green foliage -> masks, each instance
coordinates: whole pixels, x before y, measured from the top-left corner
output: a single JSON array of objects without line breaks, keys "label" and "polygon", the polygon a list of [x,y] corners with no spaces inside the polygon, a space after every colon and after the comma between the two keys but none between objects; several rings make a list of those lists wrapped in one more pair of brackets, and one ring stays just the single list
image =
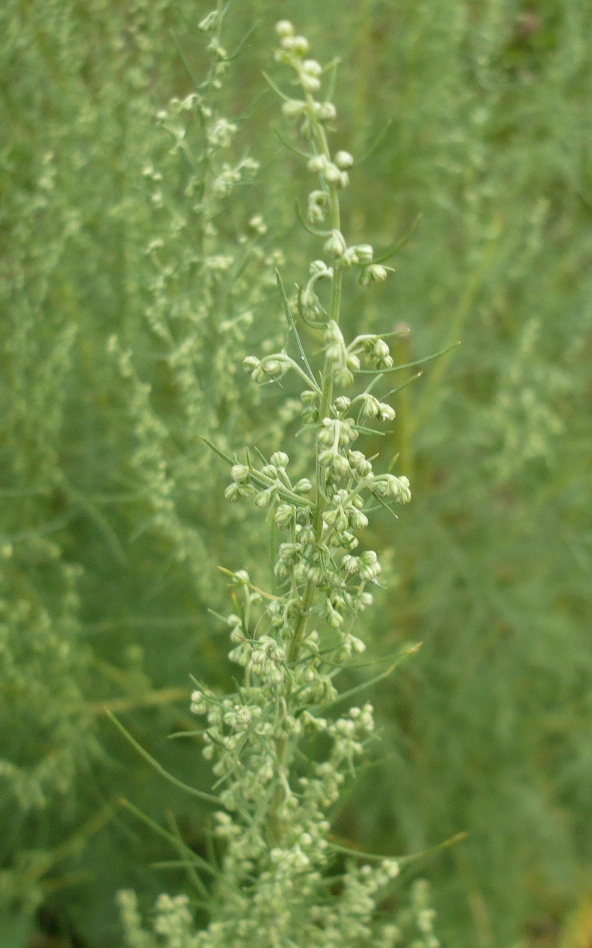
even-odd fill
[{"label": "green foliage", "polygon": [[[295,427],[295,389],[286,377],[281,400],[233,370],[244,354],[270,355],[281,347],[286,325],[273,279],[276,246],[285,248],[284,280],[290,300],[317,239],[302,232],[293,200],[307,210],[308,173],[274,134],[276,104],[261,80],[277,5],[247,0],[228,10],[226,48],[234,54],[220,90],[198,88],[217,61],[197,25],[209,11],[201,2],[5,2],[0,10],[2,109],[0,156],[2,466],[0,488],[2,547],[0,810],[3,840],[0,928],[24,940],[37,905],[93,948],[119,944],[114,891],[133,888],[151,905],[159,892],[187,889],[181,869],[148,870],[149,861],[170,861],[170,844],[120,812],[121,796],[200,855],[206,855],[205,807],[158,777],[101,715],[106,703],[153,758],[192,787],[208,787],[208,769],[187,739],[166,741],[168,732],[191,729],[189,672],[225,691],[234,689],[218,618],[227,593],[216,566],[267,576],[271,556],[257,511],[224,502],[225,464],[198,440],[203,434],[228,454],[257,443],[267,457]],[[336,830],[345,846],[383,853],[414,854],[466,830],[467,841],[420,865],[432,882],[440,929],[451,944],[514,945],[523,937],[530,916],[559,918],[590,884],[589,623],[591,604],[589,301],[592,187],[590,177],[590,11],[577,0],[366,2],[287,3],[280,14],[295,19],[324,63],[340,55],[338,149],[369,157],[350,171],[355,187],[342,200],[343,231],[354,245],[373,233],[379,255],[421,218],[395,260],[397,274],[369,294],[353,285],[341,302],[344,337],[399,329],[392,355],[400,365],[463,341],[396,397],[396,425],[372,445],[412,482],[414,497],[396,524],[396,566],[389,565],[393,520],[377,511],[363,536],[364,548],[378,550],[388,591],[358,622],[376,657],[392,655],[407,641],[423,640],[423,649],[390,680],[375,683],[372,698],[384,753],[342,801]],[[207,142],[200,98],[207,90],[214,112],[237,126],[226,151]],[[261,167],[225,198],[212,188],[225,162],[234,169],[245,157]],[[204,257],[233,258],[226,269],[205,272]],[[367,679],[361,671],[349,673],[352,688]]]},{"label": "green foliage", "polygon": [[[256,444],[257,462],[230,457],[209,441],[214,453],[229,460],[232,480],[224,495],[229,502],[252,499],[257,508],[268,509],[273,536],[277,534],[271,591],[263,592],[244,569],[232,573],[234,611],[225,618],[233,647],[228,658],[245,670],[236,692],[224,695],[200,683],[191,696],[191,711],[207,719],[201,734],[204,758],[213,760],[214,792],[199,795],[217,805],[213,834],[223,846],[219,859],[205,863],[201,857],[193,860],[194,885],[206,902],[208,926],[194,935],[186,898],[159,897],[153,931],[171,945],[215,946],[282,945],[401,944],[402,932],[396,924],[372,919],[384,891],[400,872],[398,861],[384,858],[358,865],[351,857],[344,872],[335,871],[343,849],[330,843],[328,811],[337,801],[347,773],[352,774],[374,731],[373,705],[351,706],[344,716],[333,718],[332,709],[351,693],[336,688],[337,676],[366,645],[354,632],[351,624],[374,600],[368,587],[376,584],[382,568],[373,549],[354,555],[371,511],[411,500],[408,479],[374,471],[371,460],[352,446],[362,434],[379,435],[373,424],[394,420],[388,383],[395,368],[387,341],[377,334],[358,335],[347,345],[338,323],[348,277],[357,272],[360,285],[382,282],[389,275],[369,244],[348,245],[340,227],[340,192],[347,186],[353,158],[347,151],[331,152],[327,132],[337,113],[323,88],[321,63],[306,57],[309,42],[286,20],[276,26],[281,46],[275,57],[294,71],[300,99],[278,90],[286,116],[298,122],[308,168],[318,179],[308,198],[308,224],[319,226],[327,261],[318,258],[309,265],[310,277],[290,305],[278,273],[288,331],[298,352],[294,360],[285,347],[260,358],[249,354],[242,362],[253,380],[264,386],[295,374],[300,386],[300,413],[308,450],[303,454],[296,441],[296,461],[283,450],[275,450],[267,460]],[[132,892],[120,894],[128,945],[152,942],[141,926]],[[316,371],[311,367],[293,315],[322,338],[322,364]],[[221,6],[203,20],[202,29],[216,30],[215,49],[220,57]],[[318,760],[313,743],[322,734],[330,747]],[[425,945],[438,947],[425,913]],[[316,292],[321,280],[330,286],[325,304]],[[229,376],[226,360],[217,367],[222,380]],[[207,136],[211,114],[204,115]]]}]

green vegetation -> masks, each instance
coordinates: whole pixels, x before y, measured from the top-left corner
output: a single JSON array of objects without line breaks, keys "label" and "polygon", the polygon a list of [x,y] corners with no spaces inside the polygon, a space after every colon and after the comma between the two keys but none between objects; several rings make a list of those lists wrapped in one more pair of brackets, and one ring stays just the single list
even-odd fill
[{"label": "green vegetation", "polygon": [[[222,695],[237,691],[237,666],[228,661],[230,595],[245,567],[254,586],[270,592],[280,535],[270,544],[262,509],[226,500],[229,465],[204,443],[256,466],[289,443],[290,477],[310,478],[310,438],[302,437],[298,380],[260,387],[240,367],[245,356],[268,359],[283,348],[300,365],[295,331],[287,324],[274,272],[278,267],[290,304],[324,243],[301,227],[313,178],[264,72],[291,96],[294,90],[272,55],[275,19],[292,18],[323,65],[338,55],[330,152],[352,153],[351,186],[340,195],[340,226],[350,247],[372,242],[376,257],[403,239],[388,280],[364,289],[350,279],[341,297],[340,331],[348,344],[360,335],[386,335],[397,367],[423,359],[459,341],[391,400],[398,418],[364,437],[363,453],[412,482],[413,502],[392,514],[379,505],[360,532],[360,551],[376,551],[383,568],[375,605],[356,618],[355,634],[366,642],[365,667],[347,669],[337,679],[341,692],[369,683],[419,640],[423,648],[352,701],[372,702],[378,735],[331,813],[334,846],[400,858],[401,872],[382,907],[396,915],[417,878],[429,878],[441,944],[490,948],[530,947],[536,930],[557,931],[557,945],[575,948],[584,929],[592,863],[591,648],[592,585],[590,320],[592,227],[590,10],[578,0],[420,0],[268,4],[258,0],[236,0],[226,12],[223,36],[200,27],[211,6],[200,2],[6,0],[0,11],[1,362],[0,624],[0,943],[25,948],[37,929],[83,948],[119,948],[123,939],[115,893],[134,889],[146,919],[161,892],[192,895],[197,923],[205,925],[187,857],[221,858],[209,804],[166,780],[125,740],[102,709],[109,709],[147,754],[181,782],[209,793],[214,780],[196,737],[168,735],[197,729],[189,708],[195,680]],[[298,320],[297,329],[315,373],[322,366],[323,332]],[[391,383],[396,388],[418,370],[402,369]],[[430,852],[463,832],[464,841]]]}]

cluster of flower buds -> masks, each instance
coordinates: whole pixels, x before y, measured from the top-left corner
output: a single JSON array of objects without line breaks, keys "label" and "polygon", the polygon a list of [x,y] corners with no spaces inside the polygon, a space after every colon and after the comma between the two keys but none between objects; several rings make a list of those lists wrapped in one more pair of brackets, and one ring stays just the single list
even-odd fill
[{"label": "cluster of flower buds", "polygon": [[[192,692],[191,711],[206,718],[204,755],[216,760],[214,770],[223,788],[219,796],[229,812],[218,812],[216,833],[225,839],[225,865],[257,878],[258,896],[277,899],[294,875],[314,872],[328,864],[326,809],[337,801],[344,776],[364,752],[374,731],[373,706],[355,707],[333,721],[318,712],[339,697],[333,682],[335,664],[346,663],[366,649],[363,640],[352,632],[352,619],[373,603],[372,587],[378,586],[382,568],[375,550],[361,549],[359,533],[369,525],[368,512],[377,506],[410,501],[408,478],[374,471],[372,461],[354,446],[368,421],[389,422],[396,418],[393,407],[376,393],[382,374],[395,366],[387,341],[378,334],[361,334],[348,343],[339,325],[341,286],[348,270],[357,269],[362,284],[384,281],[388,269],[377,263],[370,243],[348,245],[340,226],[338,194],[348,183],[353,157],[343,149],[332,155],[327,144],[326,124],[336,116],[333,104],[314,98],[321,93],[324,69],[308,55],[308,43],[287,20],[276,26],[281,46],[276,58],[295,70],[302,98],[284,98],[283,114],[298,121],[307,144],[307,167],[318,179],[318,187],[309,194],[307,216],[311,228],[317,227],[329,262],[315,258],[291,305],[322,339],[323,369],[313,372],[298,338],[299,356],[292,358],[285,350],[243,360],[244,368],[259,385],[280,380],[291,370],[305,383],[300,395],[302,420],[314,431],[314,455],[309,479],[283,450],[254,465],[250,457],[231,463],[231,481],[224,494],[229,501],[250,498],[257,507],[264,508],[277,533],[273,596],[256,588],[244,570],[232,574],[234,610],[226,619],[233,647],[228,657],[244,669],[244,680],[234,695],[222,698],[199,686]],[[376,891],[398,875],[398,863],[384,859],[373,866],[354,867],[344,873],[343,897],[373,908]],[[294,781],[289,768],[300,736],[317,732],[329,739],[328,757]],[[334,917],[319,908],[321,929],[329,931]],[[373,379],[362,391],[352,388],[366,372]],[[272,814],[272,829],[259,825],[259,813]],[[351,944],[358,941],[364,926],[351,928]],[[223,127],[210,133],[223,137],[232,131]],[[294,320],[288,311],[291,333],[297,336]],[[326,291],[331,301],[326,308],[321,298]]]},{"label": "cluster of flower buds", "polygon": [[231,469],[232,483],[225,489],[225,498],[235,503],[242,497],[253,497],[255,505],[262,508],[273,506],[277,525],[287,527],[293,520],[293,508],[310,510],[312,503],[306,497],[312,490],[312,482],[305,476],[292,484],[286,469],[290,457],[284,452],[279,451],[272,454],[270,461],[259,468],[243,463],[234,463]]},{"label": "cluster of flower buds", "polygon": [[411,501],[411,495],[409,481],[406,476],[397,476],[387,473],[388,474],[376,475],[365,479],[365,483],[368,489],[374,494],[379,497],[392,500],[400,504],[405,504]]},{"label": "cluster of flower buds", "polygon": [[393,367],[393,361],[388,344],[381,336],[373,334],[367,334],[356,337],[350,345],[349,350],[359,356],[365,366],[379,370],[387,370]]},{"label": "cluster of flower buds", "polygon": [[[322,226],[329,219],[329,230],[325,232],[324,250],[332,258],[335,268],[359,268],[359,283],[363,286],[384,281],[390,268],[374,261],[374,250],[370,244],[348,245],[335,217],[335,203],[331,196],[332,192],[345,188],[349,182],[349,170],[354,164],[354,158],[348,151],[341,149],[331,156],[324,130],[326,123],[337,116],[334,104],[326,100],[318,101],[314,95],[321,92],[323,68],[316,60],[307,57],[309,47],[306,39],[298,35],[290,22],[285,20],[277,24],[276,31],[280,39],[280,48],[276,54],[277,60],[291,67],[297,73],[297,81],[303,91],[303,100],[284,96],[283,113],[287,118],[300,121],[300,131],[311,147],[307,162],[307,169],[318,177],[320,187],[310,191],[307,204],[307,220],[312,227]],[[315,294],[311,294],[311,286],[307,287],[301,294],[300,307],[306,318],[318,319],[320,308]]]},{"label": "cluster of flower buds", "polygon": [[[245,291],[239,311],[221,317],[219,338],[225,342],[215,356],[223,382],[240,362],[256,384],[279,382],[290,371],[303,383],[299,404],[292,398],[291,421],[300,406],[308,441],[310,468],[303,467],[303,451],[291,460],[286,451],[275,450],[267,460],[256,448],[242,459],[228,457],[232,478],[224,493],[229,502],[247,498],[268,514],[275,550],[272,592],[255,585],[246,570],[230,571],[232,608],[225,620],[231,644],[229,659],[241,668],[241,677],[233,694],[220,693],[195,682],[190,708],[202,721],[203,755],[212,762],[217,805],[214,832],[219,839],[210,922],[195,934],[187,899],[162,896],[156,907],[152,935],[144,935],[133,894],[125,893],[120,898],[129,944],[207,947],[262,944],[297,945],[381,944],[386,948],[402,943],[399,928],[374,918],[382,891],[400,873],[398,861],[378,858],[370,866],[350,858],[334,885],[335,858],[326,811],[337,802],[347,771],[353,771],[374,736],[372,704],[332,714],[341,697],[336,689],[337,671],[363,653],[366,645],[354,631],[356,617],[371,604],[382,573],[377,552],[366,547],[369,514],[378,507],[410,501],[408,478],[374,471],[372,461],[354,446],[372,422],[392,422],[396,413],[379,389],[384,374],[395,367],[386,339],[377,334],[361,334],[348,343],[339,324],[344,282],[354,274],[363,286],[384,281],[389,271],[368,243],[349,244],[342,232],[339,201],[355,160],[347,150],[331,151],[326,137],[337,110],[322,92],[327,69],[309,55],[309,43],[284,19],[276,26],[280,47],[276,59],[295,72],[300,98],[282,95],[284,115],[296,122],[304,138],[306,167],[317,179],[308,197],[304,226],[320,238],[327,260],[314,259],[291,304],[279,282],[292,342],[298,344],[294,357],[265,345],[263,357],[245,356],[242,344],[260,300]],[[208,36],[212,62],[206,84],[161,116],[179,152],[188,146],[183,112],[197,112],[204,132],[208,178],[194,174],[185,192],[204,219],[203,235],[214,238],[220,207],[254,166],[248,157],[235,165],[225,159],[238,127],[217,113],[205,91],[217,88],[230,62],[221,41],[225,4],[219,3],[198,25]],[[204,254],[202,271],[205,292],[235,270],[233,251]],[[178,344],[170,365],[193,380],[195,332]],[[321,359],[308,359],[290,307],[321,341]],[[238,244],[250,250],[267,229],[261,215],[255,213]],[[435,948],[429,911],[419,904],[418,928],[422,947]],[[159,207],[165,202],[160,173],[150,167],[144,172]],[[318,737],[323,759],[305,757],[302,737]],[[148,252],[158,259],[164,247],[153,241]],[[122,353],[122,372],[131,372],[126,355]]]},{"label": "cluster of flower buds", "polygon": [[387,403],[381,402],[374,396],[366,392],[357,397],[354,401],[361,403],[361,411],[362,417],[369,418],[378,418],[382,421],[392,421],[396,416],[395,410]]}]

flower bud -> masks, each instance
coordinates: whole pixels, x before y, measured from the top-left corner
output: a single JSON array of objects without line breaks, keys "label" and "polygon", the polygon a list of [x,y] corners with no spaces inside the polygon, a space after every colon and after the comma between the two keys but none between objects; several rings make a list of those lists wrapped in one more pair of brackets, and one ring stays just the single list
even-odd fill
[{"label": "flower bud", "polygon": [[321,85],[320,80],[316,76],[310,75],[307,73],[303,73],[300,78],[301,86],[307,91],[312,93],[316,92],[320,89]]},{"label": "flower bud", "polygon": [[248,466],[243,464],[234,464],[231,469],[231,476],[235,482],[244,482],[248,480],[250,475],[250,471]]},{"label": "flower bud", "polygon": [[346,572],[350,575],[354,575],[357,571],[358,573],[359,561],[358,557],[348,555],[343,556],[342,565]]},{"label": "flower bud", "polygon": [[[317,190],[313,190],[308,197],[308,214],[311,224],[325,221],[325,209],[327,202],[327,195],[325,191]],[[332,269],[327,267],[324,261],[315,261],[311,264],[310,271],[311,275],[316,275],[312,268],[320,264],[322,275],[332,276]]]},{"label": "flower bud", "polygon": [[380,407],[379,416],[382,421],[390,421],[395,419],[396,415],[395,409],[391,406],[386,403],[380,403]]},{"label": "flower bud", "polygon": [[328,162],[323,170],[324,176],[327,182],[331,184],[339,184],[341,181],[343,173],[336,165],[330,162]]},{"label": "flower bud", "polygon": [[[316,279],[322,277],[326,277],[330,279],[333,277],[333,269],[326,264],[324,260],[316,260],[311,262],[309,269],[310,275]],[[312,193],[318,193],[317,191]]]},{"label": "flower bud", "polygon": [[281,20],[276,24],[275,29],[276,33],[279,37],[284,38],[290,36],[294,36],[295,32],[293,24],[288,20]]},{"label": "flower bud", "polygon": [[341,150],[337,152],[334,158],[336,164],[339,168],[344,169],[348,168],[352,166],[354,162],[353,156],[349,152]]},{"label": "flower bud", "polygon": [[260,508],[264,508],[268,507],[271,503],[273,498],[273,492],[271,489],[267,489],[258,493],[255,497],[254,501],[255,505]]},{"label": "flower bud", "polygon": [[286,35],[281,38],[281,45],[282,49],[288,52],[292,52],[299,56],[305,55],[308,52],[309,44],[306,38],[302,36]]},{"label": "flower bud", "polygon": [[368,484],[368,488],[377,496],[394,499],[398,503],[402,504],[407,503],[411,500],[411,495],[408,478],[404,476],[398,477],[391,474],[383,474],[375,477]]},{"label": "flower bud", "polygon": [[329,102],[325,102],[323,103],[315,103],[316,107],[315,109],[316,115],[319,121],[330,121],[336,117],[336,109],[333,103]]},{"label": "flower bud", "polygon": [[321,65],[317,60],[308,59],[303,62],[302,67],[302,71],[308,75],[319,77],[323,71]]},{"label": "flower bud", "polygon": [[333,230],[331,235],[324,245],[326,252],[335,257],[340,257],[345,253],[347,246],[343,236],[339,230]]},{"label": "flower bud", "polygon": [[246,356],[243,361],[243,367],[247,372],[251,373],[258,368],[260,364],[260,360],[253,356]]},{"label": "flower bud", "polygon": [[350,472],[348,461],[343,455],[335,453],[331,461],[331,470],[334,476],[340,478],[347,476]]},{"label": "flower bud", "polygon": [[275,511],[275,519],[276,525],[280,528],[286,528],[293,522],[294,516],[294,508],[288,504],[280,504]]},{"label": "flower bud", "polygon": [[387,279],[388,273],[386,268],[378,264],[372,264],[368,269],[369,277],[372,282],[382,282]]},{"label": "flower bud", "polygon": [[315,154],[308,160],[307,166],[310,171],[314,173],[319,173],[324,172],[331,163],[324,154]]},{"label": "flower bud", "polygon": [[292,49],[299,55],[303,55],[307,53],[309,49],[309,44],[307,39],[303,36],[295,36],[293,39],[293,44]]},{"label": "flower bud", "polygon": [[280,361],[270,358],[264,361],[266,362],[261,366],[266,375],[273,379],[281,377],[283,367]]},{"label": "flower bud", "polygon": [[289,461],[289,457],[286,453],[281,451],[277,451],[270,457],[271,464],[281,469],[285,469]]},{"label": "flower bud", "polygon": [[295,118],[305,112],[306,108],[306,103],[301,100],[290,99],[282,104],[282,113],[288,118]]},{"label": "flower bud", "polygon": [[372,465],[362,452],[356,450],[348,452],[348,459],[353,472],[362,477],[366,477],[372,473]]},{"label": "flower bud", "polygon": [[232,503],[236,503],[240,498],[241,494],[238,486],[235,482],[226,487],[224,494],[225,499]]},{"label": "flower bud", "polygon": [[360,244],[356,246],[357,255],[359,260],[361,264],[367,264],[372,261],[374,252],[373,247],[369,244]]},{"label": "flower bud", "polygon": [[190,711],[194,714],[203,714],[207,712],[207,704],[203,692],[199,690],[194,690],[191,695],[191,702]]}]

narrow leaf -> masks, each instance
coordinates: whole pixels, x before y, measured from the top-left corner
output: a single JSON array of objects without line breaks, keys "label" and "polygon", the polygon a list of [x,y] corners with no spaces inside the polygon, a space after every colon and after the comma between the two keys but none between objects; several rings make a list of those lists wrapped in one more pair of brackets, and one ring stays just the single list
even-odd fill
[{"label": "narrow leaf", "polygon": [[276,278],[281,297],[285,315],[291,332],[294,338],[303,364],[307,375],[315,388],[319,388],[311,368],[309,364],[296,327],[294,319],[292,315],[282,279],[278,269],[276,269]]},{"label": "narrow leaf", "polygon": [[203,436],[199,435],[200,439],[216,454],[223,460],[229,464],[234,465],[237,461],[226,454],[218,448],[208,439]]},{"label": "narrow leaf", "polygon": [[216,877],[219,875],[216,869],[200,856],[183,843],[178,837],[158,824],[128,801],[127,799],[121,798],[120,803],[140,820],[152,829],[154,833],[165,839],[177,849],[187,856],[192,862]]},{"label": "narrow leaf", "polygon": [[163,768],[161,764],[146,751],[132,736],[113,714],[105,707],[105,713],[116,727],[140,755],[163,777],[176,786],[192,795],[218,806],[221,805],[219,798],[212,794],[202,791],[187,784],[175,777]]},{"label": "narrow leaf", "polygon": [[[457,341],[437,352],[427,357],[404,364],[394,366],[390,368],[380,370],[383,375],[389,373],[400,371],[422,365],[434,360],[440,357],[461,345],[461,341]],[[358,369],[356,374],[373,374],[377,370],[369,369]]]},{"label": "narrow leaf", "polygon": [[380,254],[374,261],[376,263],[382,263],[388,260],[404,246],[409,240],[413,234],[424,214],[421,213],[416,216],[414,220],[402,237],[389,248]]},{"label": "narrow leaf", "polygon": [[315,710],[320,710],[325,711],[357,693],[390,676],[395,669],[412,655],[418,651],[423,643],[416,643],[403,649],[397,658],[385,671],[370,679],[342,693],[335,699],[329,703],[318,706]]},{"label": "narrow leaf", "polygon": [[363,156],[355,161],[355,167],[366,161],[375,154],[387,135],[394,122],[394,118],[390,118],[378,133],[367,151],[363,155]]}]

